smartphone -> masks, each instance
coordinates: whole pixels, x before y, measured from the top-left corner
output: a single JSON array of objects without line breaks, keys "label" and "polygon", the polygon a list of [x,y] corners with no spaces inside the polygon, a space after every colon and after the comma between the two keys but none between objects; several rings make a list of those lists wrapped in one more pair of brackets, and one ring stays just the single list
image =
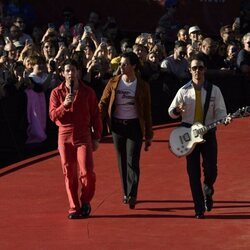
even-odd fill
[{"label": "smartphone", "polygon": [[92,31],[91,27],[87,25],[88,26],[84,26],[84,31],[87,33],[91,33]]},{"label": "smartphone", "polygon": [[101,37],[101,43],[105,43],[106,45],[107,42],[107,38],[105,37]]}]

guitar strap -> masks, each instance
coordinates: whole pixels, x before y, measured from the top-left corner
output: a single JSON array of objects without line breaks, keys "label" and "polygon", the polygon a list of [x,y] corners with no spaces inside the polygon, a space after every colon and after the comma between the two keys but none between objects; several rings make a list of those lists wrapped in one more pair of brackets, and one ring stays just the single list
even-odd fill
[{"label": "guitar strap", "polygon": [[203,124],[205,124],[206,115],[207,113],[210,101],[211,94],[212,90],[212,84],[207,81],[205,82],[206,86],[205,86],[207,91],[206,98],[204,106],[203,119]]}]

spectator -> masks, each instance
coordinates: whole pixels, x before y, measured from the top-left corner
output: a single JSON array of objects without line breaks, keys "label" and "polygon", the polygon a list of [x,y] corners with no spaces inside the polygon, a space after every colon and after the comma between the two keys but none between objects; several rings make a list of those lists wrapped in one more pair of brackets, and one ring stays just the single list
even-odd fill
[{"label": "spectator", "polygon": [[117,56],[117,52],[115,47],[111,44],[108,43],[107,49],[108,55],[107,56],[110,62],[113,61],[111,60]]},{"label": "spectator", "polygon": [[14,25],[19,28],[20,32],[19,37],[19,42],[24,46],[26,42],[27,41],[31,43],[33,42],[32,37],[29,35],[25,33],[24,34],[25,26],[25,22],[23,18],[19,16],[18,16],[15,18]]},{"label": "spectator", "polygon": [[25,76],[24,71],[25,71],[25,67],[22,62],[16,62],[13,68],[13,79],[17,90],[22,91],[23,91],[28,87],[29,83],[29,82]]},{"label": "spectator", "polygon": [[[120,41],[120,53],[123,53],[127,52],[132,51],[132,48],[133,46],[131,42],[128,38],[125,38]],[[111,65],[111,71],[113,74],[117,74],[119,70],[119,65],[121,57],[120,55],[112,59],[110,63]]]},{"label": "spectator", "polygon": [[169,53],[171,48],[173,47],[171,46],[169,46],[169,42],[167,40],[167,36],[165,28],[161,26],[157,26],[155,30],[155,35],[156,43],[159,43],[165,47],[166,54],[167,53]]},{"label": "spectator", "polygon": [[218,70],[222,67],[223,63],[222,59],[216,54],[216,45],[213,39],[208,37],[202,41],[201,50],[202,53],[206,61],[207,73],[211,72],[213,72],[208,70]]},{"label": "spectator", "polygon": [[147,47],[141,44],[134,44],[133,47],[133,51],[138,57],[142,65],[143,66],[146,61],[147,56],[148,52]]},{"label": "spectator", "polygon": [[218,47],[219,56],[223,57],[223,59],[225,59],[227,52],[226,53],[227,47],[228,45],[233,43],[237,44],[237,41],[235,39],[233,30],[231,25],[225,25],[220,28],[220,34],[221,40],[219,42],[219,49]]},{"label": "spectator", "polygon": [[238,51],[239,53],[238,47],[234,44],[230,44],[227,46],[226,53],[226,58],[224,60],[224,64],[222,68],[220,69],[225,70],[237,70],[237,61]]},{"label": "spectator", "polygon": [[107,19],[107,20],[103,27],[103,36],[107,38],[108,39],[108,43],[113,46],[117,50],[121,49],[120,48],[121,33],[120,31],[117,23],[114,17],[109,16]]},{"label": "spectator", "polygon": [[5,42],[6,44],[10,42],[14,43],[15,41],[19,41],[19,39],[21,35],[21,33],[20,28],[15,25],[11,25],[10,30],[9,28],[9,33],[5,35]]},{"label": "spectator", "polygon": [[101,23],[101,17],[100,13],[99,13],[96,11],[91,11],[88,18],[87,25],[91,27],[92,31],[95,35],[97,39],[100,43],[101,40],[101,37],[103,37],[103,35]]},{"label": "spectator", "polygon": [[7,55],[6,59],[4,63],[5,66],[7,71],[10,73],[14,72],[13,71],[13,66],[18,58],[17,48],[16,48],[12,42],[10,42],[5,45],[4,50],[6,51]]},{"label": "spectator", "polygon": [[159,43],[156,43],[152,48],[150,51],[150,52],[154,52],[157,54],[157,58],[158,57],[160,62],[165,58],[167,54],[164,46]]},{"label": "spectator", "polygon": [[201,41],[200,40],[201,31],[199,27],[197,26],[191,26],[188,31],[189,35],[190,42],[195,50],[198,51],[199,51],[199,47]]},{"label": "spectator", "polygon": [[189,78],[188,68],[188,64],[186,58],[185,60],[186,52],[186,43],[182,41],[177,41],[175,42],[174,53],[165,59],[161,62],[161,69],[168,73],[172,75],[179,80],[181,80]]},{"label": "spectator", "polygon": [[37,55],[30,57],[30,62],[32,66],[32,73],[30,73],[29,78],[31,81],[33,85],[33,89],[37,92],[45,92],[50,88],[54,87],[55,86],[51,86],[51,81],[53,73],[50,69],[50,71],[49,74],[47,68],[45,59],[41,56],[35,56]]},{"label": "spectator", "polygon": [[248,76],[250,76],[250,33],[247,33],[243,36],[242,41],[243,45],[243,49],[241,49],[238,55],[237,60],[237,65],[240,71],[244,74]]},{"label": "spectator", "polygon": [[178,41],[182,41],[186,43],[188,43],[188,34],[187,30],[182,28],[181,30],[180,28],[177,34],[177,39]]},{"label": "spectator", "polygon": [[52,40],[46,40],[42,42],[41,49],[41,53],[44,57],[46,61],[50,61],[48,60],[53,59],[56,57],[58,50],[58,43],[57,45],[56,41]]}]

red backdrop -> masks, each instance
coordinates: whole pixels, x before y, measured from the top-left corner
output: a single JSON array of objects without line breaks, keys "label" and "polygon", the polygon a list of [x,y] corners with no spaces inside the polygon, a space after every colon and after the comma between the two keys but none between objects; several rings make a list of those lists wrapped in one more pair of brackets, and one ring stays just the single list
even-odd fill
[{"label": "red backdrop", "polygon": [[[80,21],[85,22],[87,19],[89,13],[93,10],[97,10],[102,16],[104,20],[109,15],[115,17],[121,29],[140,32],[153,31],[159,18],[164,14],[164,9],[157,1],[149,0],[102,0],[86,0],[82,1],[70,0],[54,0],[32,1],[30,0],[36,11],[37,19],[41,23],[45,23],[55,21],[60,24],[62,17],[62,11],[65,6],[70,6],[74,11],[75,15]],[[232,23],[234,18],[239,15],[240,4],[240,0],[180,0],[175,15],[177,20],[183,25],[189,25],[198,24],[207,34],[218,34],[220,26]]]}]

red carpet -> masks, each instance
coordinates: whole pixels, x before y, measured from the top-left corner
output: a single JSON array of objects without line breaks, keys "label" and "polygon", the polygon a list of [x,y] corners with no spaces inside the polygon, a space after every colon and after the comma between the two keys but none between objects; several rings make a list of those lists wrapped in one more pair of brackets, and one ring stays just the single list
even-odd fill
[{"label": "red carpet", "polygon": [[0,170],[0,190],[1,194],[0,213],[0,250],[7,250],[31,250],[102,249],[107,250],[128,249],[200,249],[204,250],[211,249],[250,249],[250,155],[250,118],[236,119],[230,126],[220,126],[218,130],[219,154],[219,173],[215,188],[214,202],[214,210],[206,214],[206,220],[198,220],[193,218],[194,214],[185,166],[185,158],[179,159],[170,153],[166,141],[172,128],[168,125],[156,127],[153,145],[148,152],[143,152],[141,160],[141,180],[139,190],[138,203],[135,210],[130,210],[121,201],[121,188],[113,145],[107,137],[95,154],[95,169],[97,176],[97,191],[92,203],[92,217],[88,219],[73,221],[67,219],[67,202],[59,156],[54,152],[24,161]]}]

